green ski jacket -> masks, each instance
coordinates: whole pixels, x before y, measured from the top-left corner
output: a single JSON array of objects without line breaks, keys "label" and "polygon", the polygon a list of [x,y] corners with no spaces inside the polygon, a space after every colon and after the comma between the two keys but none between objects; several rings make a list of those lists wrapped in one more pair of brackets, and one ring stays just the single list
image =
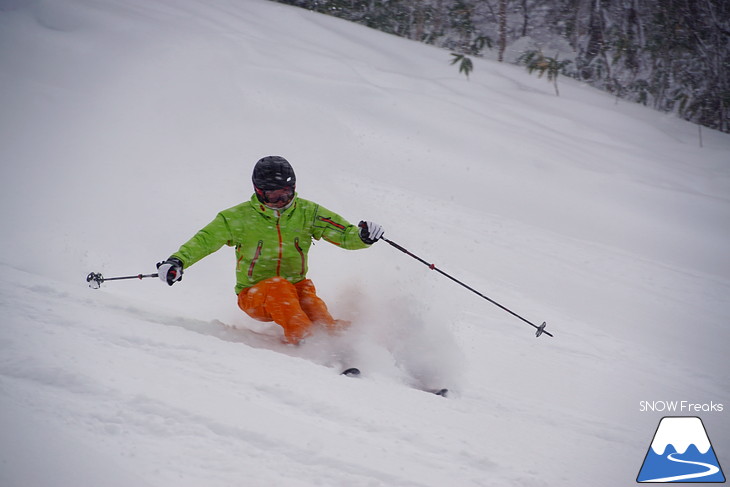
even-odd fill
[{"label": "green ski jacket", "polygon": [[277,210],[266,207],[253,195],[250,200],[218,213],[214,220],[199,231],[176,252],[170,257],[177,257],[186,269],[203,258],[217,251],[224,245],[235,247],[237,263],[236,272],[237,276],[236,293],[265,279],[280,276],[295,284],[306,278],[308,267],[307,255],[313,239],[322,239],[346,249],[354,250],[369,247],[359,238],[359,228],[338,215],[311,201],[300,198],[296,195],[291,206],[283,210]]}]

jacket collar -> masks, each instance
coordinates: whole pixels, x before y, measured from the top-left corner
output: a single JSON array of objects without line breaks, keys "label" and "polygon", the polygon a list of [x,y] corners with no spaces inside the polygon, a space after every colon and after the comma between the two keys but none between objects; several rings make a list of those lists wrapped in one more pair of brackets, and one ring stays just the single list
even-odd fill
[{"label": "jacket collar", "polygon": [[295,192],[294,196],[290,205],[283,209],[275,209],[268,207],[259,201],[255,193],[253,194],[250,200],[251,206],[260,214],[267,218],[274,219],[290,215],[297,206],[298,194]]}]

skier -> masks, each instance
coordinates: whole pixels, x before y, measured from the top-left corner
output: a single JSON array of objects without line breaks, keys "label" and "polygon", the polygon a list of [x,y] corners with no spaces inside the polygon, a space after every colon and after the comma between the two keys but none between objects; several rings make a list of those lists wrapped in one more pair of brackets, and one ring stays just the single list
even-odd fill
[{"label": "skier", "polygon": [[331,333],[343,328],[347,323],[333,318],[323,300],[317,296],[313,282],[305,277],[308,269],[307,255],[313,239],[322,239],[349,250],[367,248],[383,235],[383,227],[370,221],[361,221],[358,226],[351,224],[342,217],[311,201],[300,198],[295,191],[296,179],[293,169],[285,158],[278,156],[267,156],[256,162],[252,177],[254,192],[250,200],[218,213],[215,219],[197,233],[166,260],[157,264],[159,278],[170,286],[182,279],[183,270],[226,245],[235,247],[238,306],[251,317],[260,321],[274,321],[284,329],[285,341],[291,344],[298,344],[313,331],[314,325],[324,325]]}]

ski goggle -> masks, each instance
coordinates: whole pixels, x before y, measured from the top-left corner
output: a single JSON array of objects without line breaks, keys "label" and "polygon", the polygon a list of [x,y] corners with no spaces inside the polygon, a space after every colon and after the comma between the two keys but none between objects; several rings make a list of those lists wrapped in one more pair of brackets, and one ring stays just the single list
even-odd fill
[{"label": "ski goggle", "polygon": [[294,196],[294,187],[285,188],[270,190],[257,190],[261,191],[264,201],[270,203],[276,203],[287,202],[291,200]]}]

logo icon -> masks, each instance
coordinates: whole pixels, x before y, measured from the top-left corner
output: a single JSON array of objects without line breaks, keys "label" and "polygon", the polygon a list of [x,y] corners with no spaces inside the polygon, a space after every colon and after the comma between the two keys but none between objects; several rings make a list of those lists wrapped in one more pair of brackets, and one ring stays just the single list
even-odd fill
[{"label": "logo icon", "polygon": [[672,482],[722,483],[726,481],[703,423],[699,417],[664,417],[660,421],[637,478],[638,483],[650,482],[655,483]]}]

